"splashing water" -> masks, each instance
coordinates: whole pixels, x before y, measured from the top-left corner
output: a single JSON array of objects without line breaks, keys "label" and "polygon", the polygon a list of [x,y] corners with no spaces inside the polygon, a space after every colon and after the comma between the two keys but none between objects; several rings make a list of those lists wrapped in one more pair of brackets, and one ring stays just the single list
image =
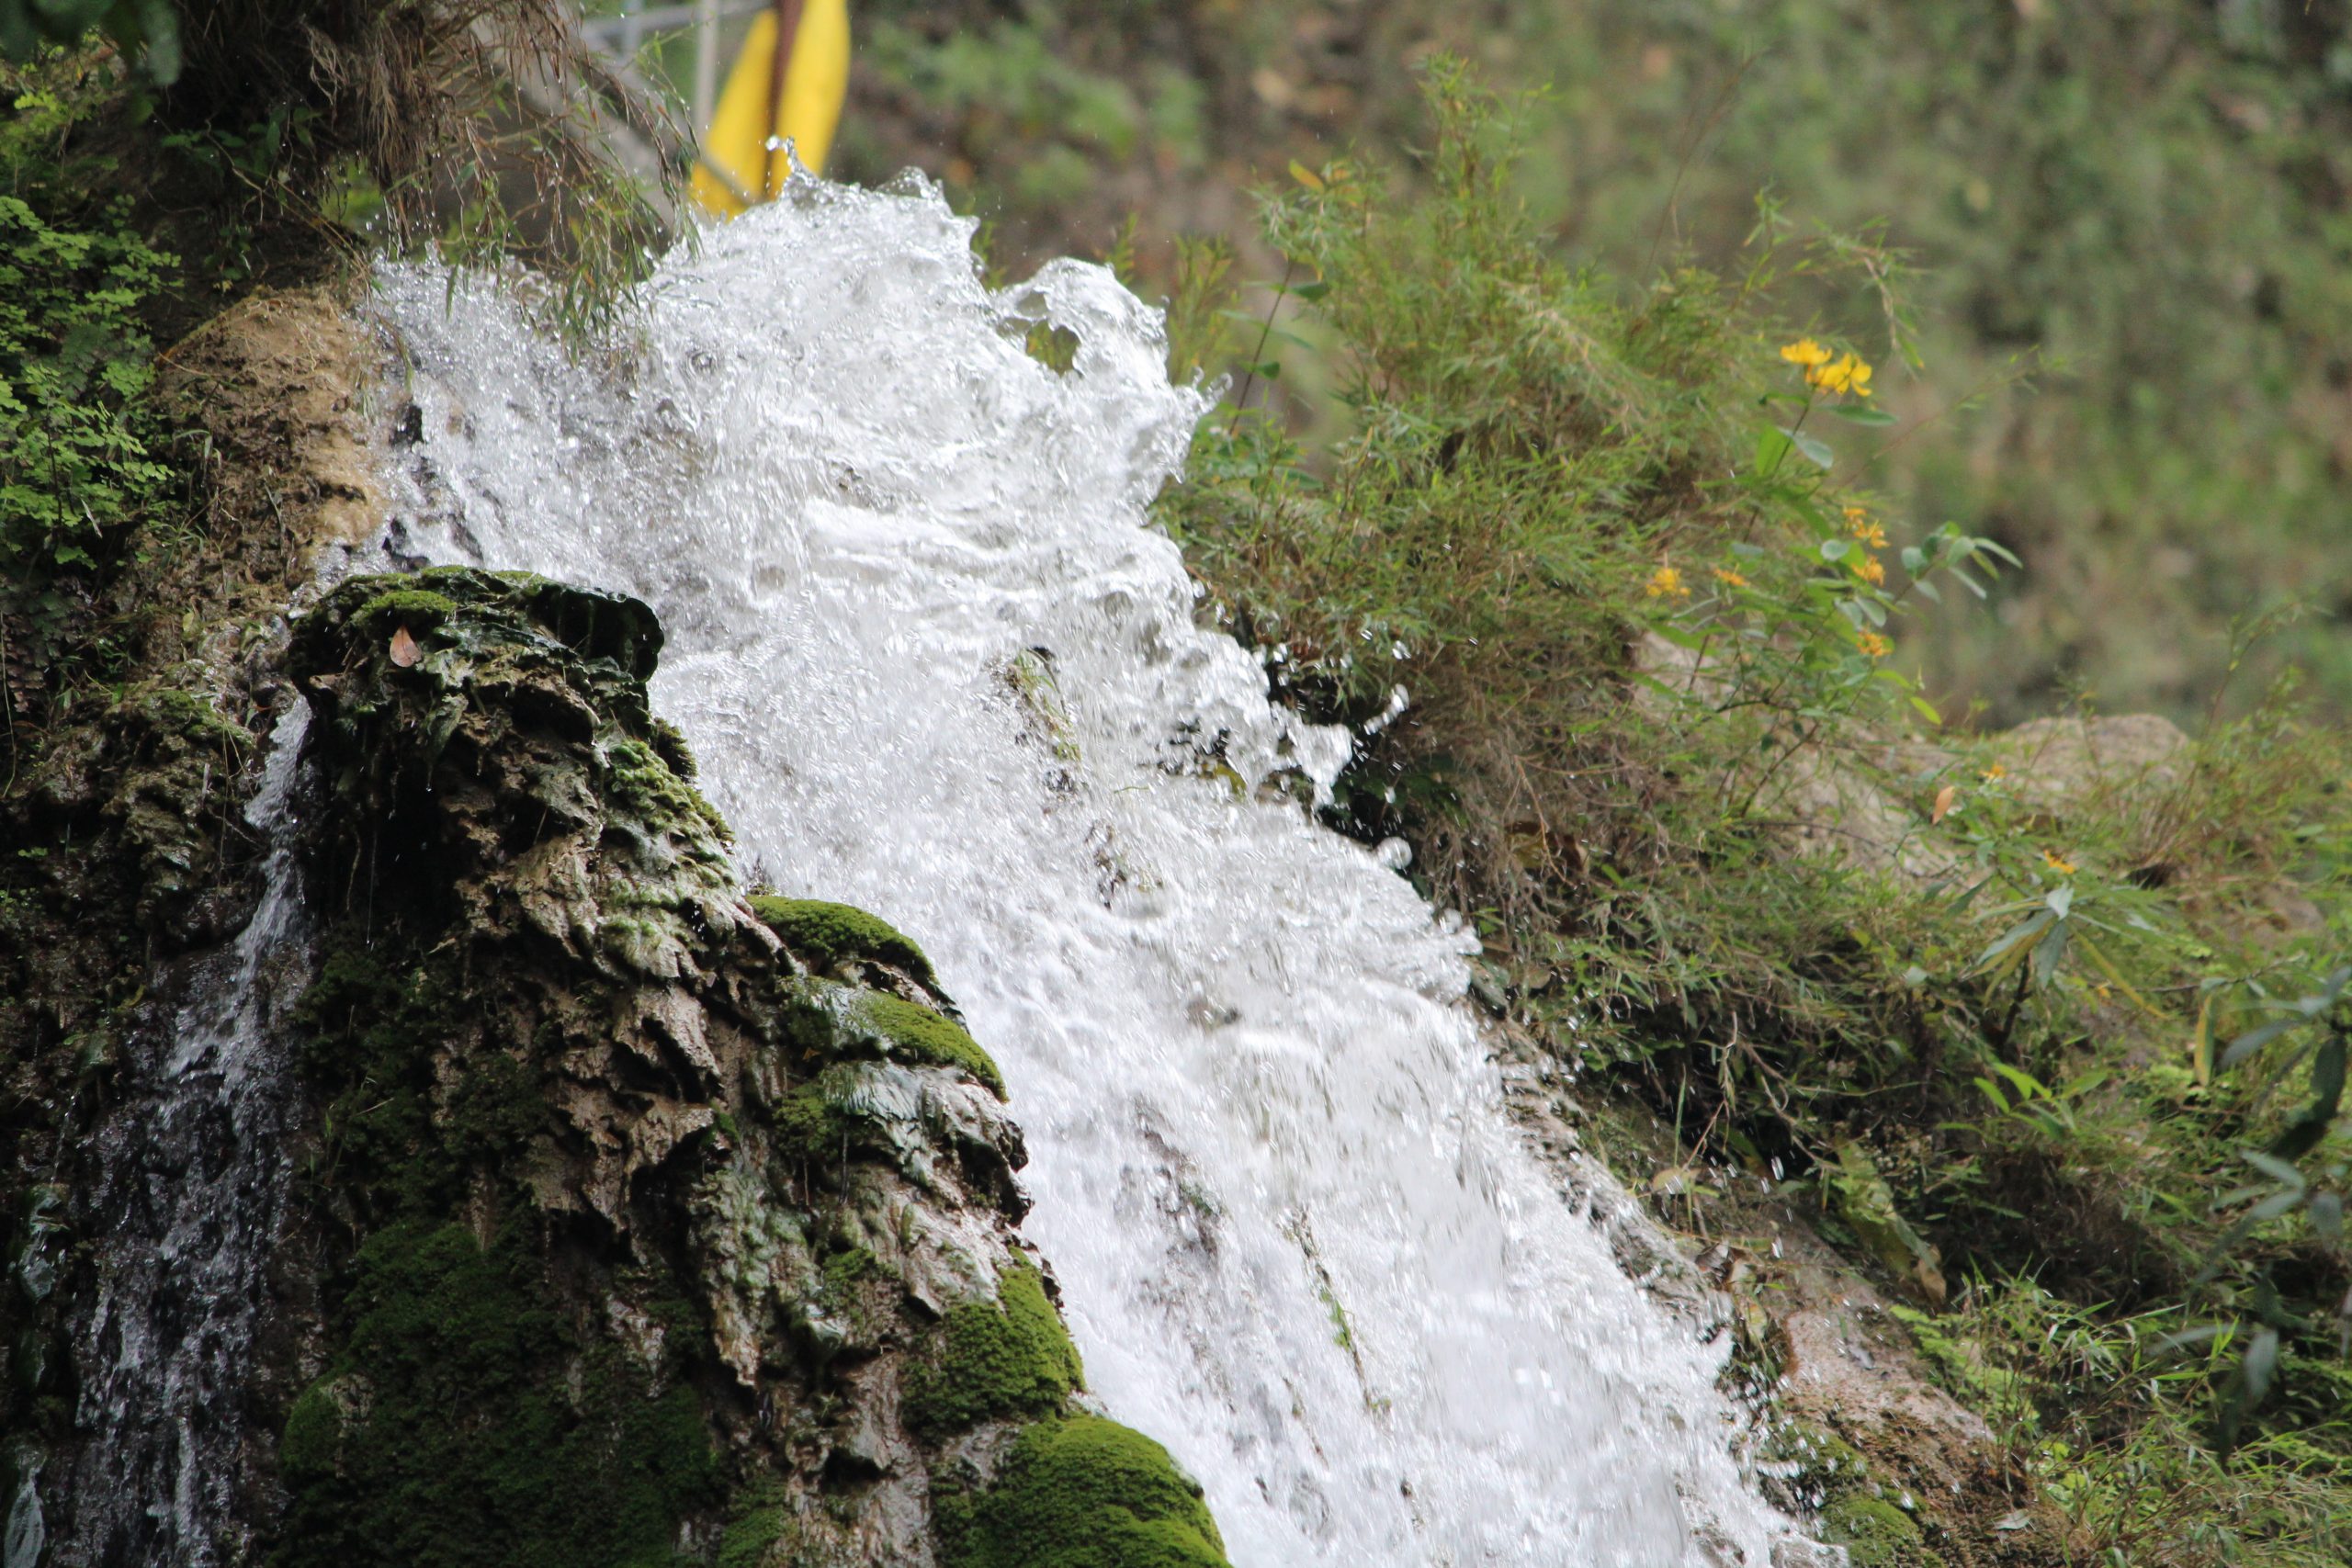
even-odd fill
[{"label": "splashing water", "polygon": [[[1032,1232],[1054,1264],[1093,1391],[1117,1417],[1160,1438],[1204,1483],[1237,1564],[1763,1563],[1777,1521],[1741,1487],[1713,1376],[1720,1364],[1614,1268],[1602,1240],[1518,1139],[1462,997],[1468,942],[1370,853],[1256,783],[1286,771],[1328,786],[1348,742],[1270,708],[1257,661],[1193,621],[1193,593],[1175,545],[1146,525],[1143,507],[1179,467],[1204,399],[1167,383],[1159,319],[1100,268],[1062,261],[997,294],[978,281],[966,221],[918,181],[876,193],[797,181],[792,193],[669,260],[644,295],[643,344],[621,364],[583,369],[530,331],[511,298],[429,269],[389,269],[380,306],[407,345],[424,434],[401,464],[393,553],[537,570],[647,597],[672,634],[655,702],[686,731],[748,861],[786,892],[866,905],[914,935],[1006,1071],[1034,1154]],[[1057,374],[1020,346],[1040,319],[1076,333],[1075,365]]]}]

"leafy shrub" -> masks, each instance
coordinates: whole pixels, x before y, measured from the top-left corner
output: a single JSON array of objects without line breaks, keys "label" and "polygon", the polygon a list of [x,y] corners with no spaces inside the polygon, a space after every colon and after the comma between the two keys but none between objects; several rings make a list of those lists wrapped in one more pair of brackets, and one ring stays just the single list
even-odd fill
[{"label": "leafy shrub", "polygon": [[[1208,589],[1204,610],[1261,652],[1274,690],[1316,717],[1352,724],[1361,744],[1325,814],[1361,837],[1405,836],[1423,890],[1469,915],[1485,944],[1481,994],[1567,1065],[1643,1095],[1707,1161],[1814,1190],[1824,1232],[1883,1263],[1902,1287],[1939,1303],[1948,1270],[2035,1272],[2088,1322],[2218,1320],[2164,1411],[2140,1404],[2075,1442],[2122,1466],[2147,1431],[2184,1432],[2190,1394],[2220,1396],[2205,1463],[2250,1442],[2303,1441],[2320,1493],[2352,1480],[2326,1406],[2252,1386],[2245,1365],[2323,1358],[2348,1278],[2325,1198],[2346,1142],[2326,1070],[2298,1097],[2216,1067],[2220,1049],[2272,996],[2305,994],[2347,910],[2340,733],[2307,723],[2288,687],[2156,760],[2124,770],[1949,728],[1894,647],[1902,618],[1950,615],[2014,559],[1996,542],[1949,525],[1916,530],[1860,482],[1885,454],[1873,371],[1858,345],[1776,325],[1773,291],[1792,277],[1846,277],[1907,350],[1901,261],[1864,236],[1792,247],[1766,223],[1736,280],[1675,267],[1638,293],[1556,259],[1515,194],[1513,115],[1446,61],[1430,68],[1431,150],[1409,180],[1359,162],[1297,169],[1265,217],[1288,268],[1280,316],[1244,333],[1204,306],[1228,253],[1199,250],[1176,362],[1235,355],[1250,378],[1283,373],[1261,348],[1278,331],[1340,363],[1341,433],[1322,444],[1228,402],[1199,432],[1191,477],[1159,510]],[[2039,1370],[2031,1393],[1970,1392],[1979,1404],[2082,1395],[2121,1375],[2114,1359]],[[2274,1160],[2287,1137],[2312,1157],[2297,1181],[2236,1192],[2248,1146]],[[2280,1229],[2228,1236],[2233,1216],[2256,1210]]]},{"label": "leafy shrub", "polygon": [[50,145],[89,108],[61,71],[11,76],[17,115],[0,132],[0,166],[13,190],[0,196],[0,626],[12,676],[50,664],[86,603],[93,576],[166,491],[172,471],[155,454],[160,430],[148,402],[153,351],[142,314],[176,264],[142,237],[121,199],[88,214],[56,197]]}]

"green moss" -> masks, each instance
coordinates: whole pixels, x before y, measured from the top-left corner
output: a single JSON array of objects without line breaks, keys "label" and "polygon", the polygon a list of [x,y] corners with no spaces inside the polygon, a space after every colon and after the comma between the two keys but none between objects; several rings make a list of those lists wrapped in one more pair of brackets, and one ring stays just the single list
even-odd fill
[{"label": "green moss", "polygon": [[963,1068],[1001,1100],[1007,1098],[1002,1075],[991,1057],[959,1025],[937,1012],[888,993],[876,992],[860,998],[855,1005],[865,1021],[889,1042],[890,1054],[900,1058]]},{"label": "green moss", "polygon": [[405,626],[414,637],[438,626],[458,614],[458,604],[447,595],[427,590],[406,587],[392,589],[372,595],[351,615],[352,625],[369,636],[389,636],[396,628]]},{"label": "green moss", "polygon": [[344,1417],[342,1408],[326,1380],[311,1384],[297,1398],[287,1417],[279,1447],[280,1471],[289,1487],[300,1486],[332,1476],[342,1435]]},{"label": "green moss", "polygon": [[983,1420],[1010,1416],[1045,1416],[1056,1412],[1084,1379],[1080,1357],[1035,1268],[1016,1258],[1000,1278],[998,1301],[967,1301],[950,1308],[940,1333],[937,1364],[910,1370],[905,1405],[910,1427],[921,1435],[941,1437],[965,1430]]},{"label": "green moss", "polygon": [[716,1555],[716,1568],[761,1568],[772,1546],[785,1535],[790,1521],[783,1488],[772,1478],[763,1478],[739,1493]]},{"label": "green moss", "polygon": [[657,744],[625,739],[613,740],[603,750],[604,771],[598,784],[607,807],[624,810],[655,831],[697,838],[696,824],[720,843],[731,841],[731,830],[723,818],[689,782],[690,775],[674,769]]},{"label": "green moss", "polygon": [[855,1130],[855,1122],[836,1105],[830,1085],[822,1078],[796,1087],[776,1109],[773,1121],[778,1150],[788,1159],[804,1164],[838,1160]]},{"label": "green moss", "polygon": [[360,1250],[346,1306],[350,1333],[334,1375],[367,1392],[348,1414],[315,1385],[295,1403],[281,1445],[290,1497],[279,1568],[428,1563],[451,1568],[629,1568],[671,1562],[681,1519],[718,1501],[718,1461],[692,1391],[680,1382],[662,1389],[616,1346],[581,1341],[553,1303],[531,1248],[511,1231],[485,1248],[464,1227],[402,1224],[373,1235]]},{"label": "green moss", "polygon": [[1853,1568],[1943,1568],[1943,1559],[1926,1546],[1918,1525],[1894,1504],[1857,1489],[1832,1501],[1821,1513],[1822,1540],[1848,1548]]},{"label": "green moss", "polygon": [[1827,1428],[1792,1422],[1775,1429],[1764,1442],[1759,1456],[1803,1506],[1809,1506],[1832,1494],[1867,1482],[1869,1468],[1858,1450]]},{"label": "green moss", "polygon": [[1100,1417],[1082,1416],[1033,1425],[1018,1438],[990,1488],[979,1496],[941,1495],[935,1515],[944,1568],[1223,1568],[1227,1562],[1220,1536],[1196,1485],[1181,1472],[1162,1447],[1141,1434]]},{"label": "green moss", "polygon": [[848,958],[867,957],[896,965],[936,993],[939,987],[927,957],[913,942],[877,917],[853,906],[820,900],[759,896],[749,900],[755,914],[796,953],[818,968],[828,968]]},{"label": "green moss", "polygon": [[501,1051],[484,1051],[467,1063],[467,1070],[445,1084],[435,1072],[435,1049],[463,1032],[447,1012],[450,998],[466,994],[453,963],[445,957],[404,972],[384,964],[354,931],[332,948],[297,1009],[299,1065],[307,1085],[326,1101],[327,1152],[337,1190],[364,1220],[447,1213],[481,1172],[517,1177],[529,1142],[546,1127],[548,1114],[536,1067]]}]

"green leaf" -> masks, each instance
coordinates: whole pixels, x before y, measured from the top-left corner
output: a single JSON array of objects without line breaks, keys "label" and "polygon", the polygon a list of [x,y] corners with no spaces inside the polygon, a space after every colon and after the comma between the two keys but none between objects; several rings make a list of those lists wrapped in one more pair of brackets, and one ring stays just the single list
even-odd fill
[{"label": "green leaf", "polygon": [[2317,1145],[2334,1122],[2343,1097],[2346,1073],[2346,1041],[2341,1033],[2331,1033],[2315,1053],[2309,1081],[2312,1100],[2288,1123],[2270,1145],[2269,1156],[2282,1159],[2299,1158]]},{"label": "green leaf", "polygon": [[2248,1404],[2259,1402],[2267,1392],[2274,1376],[2279,1352],[2279,1335],[2277,1329],[2266,1326],[2256,1334],[2248,1346],[2243,1365],[2244,1380]]},{"label": "green leaf", "polygon": [[2300,1191],[2305,1186],[2305,1179],[2298,1168],[2285,1160],[2264,1152],[2249,1150],[2244,1152],[2242,1156],[2248,1164],[2278,1182]]},{"label": "green leaf", "polygon": [[2248,1031],[2235,1038],[2224,1051],[2218,1064],[2224,1068],[2233,1066],[2280,1036],[2311,1021],[2310,1017],[2298,1014],[2273,1021]]},{"label": "green leaf", "polygon": [[2021,1101],[2048,1097],[2049,1089],[2031,1075],[2008,1064],[1995,1061],[1988,1064],[1992,1069],[2008,1080],[2018,1089]]},{"label": "green leaf", "polygon": [[1792,428],[1782,431],[1790,443],[1806,458],[1819,468],[1826,470],[1833,467],[1834,456],[1830,448],[1817,438]]},{"label": "green leaf", "polygon": [[2025,920],[1988,946],[1972,967],[1972,972],[1981,972],[2030,940],[2039,935],[2053,922],[2053,918],[2045,908]]},{"label": "green leaf", "polygon": [[1786,434],[1778,427],[1768,427],[1759,432],[1754,457],[1754,472],[1760,477],[1768,477],[1776,473],[1793,446]]},{"label": "green leaf", "polygon": [[1879,428],[1892,426],[1897,423],[1894,416],[1879,408],[1860,404],[1838,404],[1830,406],[1828,412],[1849,423],[1862,426]]},{"label": "green leaf", "polygon": [[2046,986],[2054,975],[2072,935],[2072,925],[2061,917],[2053,920],[2048,931],[2034,948],[2031,956],[2031,969],[2036,986]]}]

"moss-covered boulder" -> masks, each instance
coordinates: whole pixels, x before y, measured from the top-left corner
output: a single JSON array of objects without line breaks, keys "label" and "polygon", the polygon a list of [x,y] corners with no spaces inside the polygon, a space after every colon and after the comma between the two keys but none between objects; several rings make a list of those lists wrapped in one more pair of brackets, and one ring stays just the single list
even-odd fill
[{"label": "moss-covered boulder", "polygon": [[854,906],[817,899],[786,898],[764,894],[750,899],[754,913],[797,954],[817,970],[830,970],[854,960],[868,959],[895,966],[934,993],[939,988],[928,959],[916,944],[883,919]]},{"label": "moss-covered boulder", "polygon": [[[276,1461],[289,1505],[271,1551],[288,1568],[328,1562],[625,1568],[718,1560],[739,1568],[935,1562],[950,1540],[978,1552],[1061,1540],[1046,1499],[1069,1493],[1112,1518],[1116,1540],[1178,1542],[1187,1555],[1101,1559],[1143,1565],[1221,1562],[1200,1499],[1149,1441],[1076,1410],[1083,1373],[1041,1265],[1018,1239],[1023,1152],[999,1068],[957,1019],[918,947],[850,905],[745,897],[721,821],[695,788],[690,757],[644,698],[662,634],[643,604],[525,577],[462,570],[344,582],[294,632],[293,674],[314,711],[310,756],[333,801],[308,845],[308,874],[327,928],[292,1042],[312,1111],[304,1136],[311,1325],[287,1392]],[[947,1470],[972,1513],[934,1518],[933,1478]]]},{"label": "moss-covered boulder", "polygon": [[944,1568],[1225,1568],[1223,1543],[1196,1483],[1182,1472],[1160,1444],[1114,1421],[1084,1415],[1032,1424],[1015,1441],[989,1485],[972,1495],[944,1486],[939,1509]]},{"label": "moss-covered boulder", "polygon": [[909,1424],[917,1431],[934,1437],[953,1436],[993,1416],[1041,1416],[1057,1411],[1083,1381],[1082,1364],[1036,1269],[1018,1260],[1001,1277],[997,1301],[969,1300],[950,1308],[935,1343],[933,1358],[911,1364],[905,1386]]},{"label": "moss-covered boulder", "polygon": [[1821,1539],[1847,1549],[1853,1568],[1945,1568],[1944,1558],[1927,1546],[1919,1525],[1894,1503],[1858,1489],[1834,1498],[1821,1512]]}]

